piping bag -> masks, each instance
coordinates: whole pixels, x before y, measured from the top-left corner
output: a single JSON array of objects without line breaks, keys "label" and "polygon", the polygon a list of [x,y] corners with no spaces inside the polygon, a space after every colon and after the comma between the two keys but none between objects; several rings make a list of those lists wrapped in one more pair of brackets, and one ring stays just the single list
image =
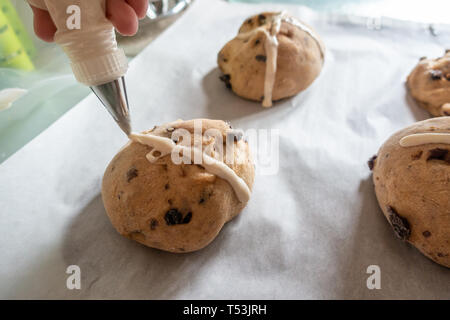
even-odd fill
[{"label": "piping bag", "polygon": [[70,60],[72,70],[78,82],[89,86],[109,112],[120,127],[128,136],[131,132],[128,101],[124,76],[128,68],[128,61],[122,49],[118,48],[113,25],[106,17],[106,5],[105,0],[27,0],[31,5],[48,11],[57,28],[54,39],[56,43],[60,45]]}]

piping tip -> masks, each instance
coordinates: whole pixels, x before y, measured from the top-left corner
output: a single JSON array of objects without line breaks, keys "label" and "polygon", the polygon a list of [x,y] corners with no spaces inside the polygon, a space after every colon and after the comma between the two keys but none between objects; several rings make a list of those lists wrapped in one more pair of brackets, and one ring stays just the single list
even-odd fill
[{"label": "piping tip", "polygon": [[131,133],[131,126],[129,114],[129,108],[127,95],[125,81],[123,76],[120,78],[107,83],[95,86],[91,86],[90,88],[99,99],[117,123],[127,136]]}]

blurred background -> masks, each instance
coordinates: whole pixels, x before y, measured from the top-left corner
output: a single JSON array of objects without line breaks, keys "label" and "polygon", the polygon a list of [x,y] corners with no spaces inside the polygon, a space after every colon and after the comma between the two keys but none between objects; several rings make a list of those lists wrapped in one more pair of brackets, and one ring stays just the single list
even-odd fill
[{"label": "blurred background", "polygon": [[[72,75],[68,61],[60,48],[53,44],[46,43],[34,37],[32,12],[25,0],[0,0],[0,163],[40,133],[90,93],[90,89],[77,83]],[[450,24],[450,0],[281,0],[229,0],[229,2],[237,2],[256,3],[267,2],[297,4],[307,6],[319,12],[370,17],[387,17],[404,20],[421,22],[431,24]],[[162,32],[178,19],[194,0],[150,0],[150,5],[146,18],[141,21],[138,34],[133,37],[123,37],[118,35],[118,43],[125,51],[130,60],[141,51]]]}]

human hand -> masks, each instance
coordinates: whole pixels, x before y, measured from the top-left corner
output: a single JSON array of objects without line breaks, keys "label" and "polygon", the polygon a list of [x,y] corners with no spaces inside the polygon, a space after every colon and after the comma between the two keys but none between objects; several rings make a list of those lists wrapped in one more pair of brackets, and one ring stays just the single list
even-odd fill
[{"label": "human hand", "polygon": [[[148,0],[106,0],[106,16],[111,22],[120,34],[130,36],[135,34],[138,29],[138,20],[144,18],[146,14],[148,6]],[[43,40],[48,42],[52,42],[56,31],[56,27],[52,20],[48,11],[35,7],[31,5],[34,15],[34,29],[37,36]]]}]

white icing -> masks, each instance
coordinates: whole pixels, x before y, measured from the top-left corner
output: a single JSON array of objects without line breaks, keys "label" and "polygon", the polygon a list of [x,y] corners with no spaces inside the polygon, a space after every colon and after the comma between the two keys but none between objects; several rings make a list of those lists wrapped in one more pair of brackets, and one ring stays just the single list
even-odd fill
[{"label": "white icing", "polygon": [[399,142],[402,147],[410,147],[428,144],[450,144],[450,133],[418,133],[403,137]]},{"label": "white icing", "polygon": [[277,65],[278,49],[278,42],[276,36],[268,35],[266,39],[270,40],[265,42],[266,60],[266,68],[264,86],[264,98],[262,103],[263,107],[272,107],[272,102],[273,90],[275,81]]},{"label": "white icing", "polygon": [[0,91],[0,111],[5,110],[11,107],[13,103],[25,94],[27,93],[27,90],[19,88],[9,88],[1,90]]},{"label": "white icing", "polygon": [[[194,159],[202,158],[202,162],[201,164],[205,169],[207,171],[225,180],[230,184],[239,200],[241,202],[245,203],[249,201],[251,192],[244,180],[237,175],[232,169],[222,162],[217,160],[212,157],[207,155],[197,148],[191,148],[175,144],[171,139],[150,134],[130,133],[129,138],[133,141],[152,147],[152,150],[145,157],[152,163],[162,157],[170,154],[174,151],[178,153],[182,151],[184,156],[192,151],[194,152]],[[159,151],[159,156],[154,154]]]},{"label": "white icing", "polygon": [[265,107],[271,107],[272,105],[273,90],[276,76],[278,52],[278,44],[277,36],[281,27],[281,22],[286,22],[291,24],[310,35],[316,42],[320,50],[322,59],[324,58],[324,53],[320,42],[312,30],[299,21],[289,16],[285,12],[281,12],[271,17],[270,27],[269,32],[266,28],[267,24],[265,24],[248,32],[239,34],[236,38],[239,39],[246,40],[250,39],[253,35],[259,32],[263,32],[265,34],[267,41],[265,42],[266,60],[266,68],[264,84],[264,98],[262,104]]},{"label": "white icing", "polygon": [[[232,169],[222,162],[215,159],[203,153],[202,154],[202,165],[205,169],[207,171],[225,180],[230,184],[234,191],[240,202],[245,203],[249,201],[251,193],[247,185],[244,180],[237,175]],[[201,151],[197,149],[193,149],[195,153],[201,153]],[[181,147],[184,148],[189,149],[185,147]]]},{"label": "white icing", "polygon": [[[170,154],[176,145],[172,140],[167,138],[149,134],[132,133],[128,136],[132,140],[142,144],[147,145],[153,148],[151,152],[146,155],[146,158],[151,162],[155,162],[159,158],[164,156]],[[161,154],[158,156],[153,155],[157,152]]]}]

